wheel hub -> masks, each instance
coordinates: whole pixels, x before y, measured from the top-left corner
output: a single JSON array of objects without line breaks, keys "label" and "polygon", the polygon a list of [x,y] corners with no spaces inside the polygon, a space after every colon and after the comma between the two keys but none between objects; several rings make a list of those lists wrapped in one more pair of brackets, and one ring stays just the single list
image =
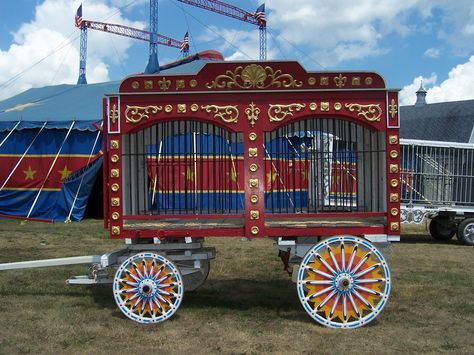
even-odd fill
[{"label": "wheel hub", "polygon": [[353,286],[354,282],[354,281],[351,275],[347,273],[342,273],[338,275],[337,276],[335,280],[335,287],[341,292],[347,292],[351,290]]},{"label": "wheel hub", "polygon": [[143,297],[149,298],[154,296],[156,292],[157,288],[157,287],[154,281],[150,279],[145,279],[140,282],[138,289],[140,293]]}]

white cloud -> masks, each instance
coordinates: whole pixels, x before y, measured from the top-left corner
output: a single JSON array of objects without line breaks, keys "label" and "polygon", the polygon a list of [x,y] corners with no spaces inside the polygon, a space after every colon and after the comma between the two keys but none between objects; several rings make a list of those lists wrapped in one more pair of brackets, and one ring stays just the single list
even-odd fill
[{"label": "white cloud", "polygon": [[[35,7],[35,18],[30,22],[22,24],[16,32],[12,33],[13,42],[7,50],[0,52],[0,85],[4,83],[0,91],[0,99],[4,99],[32,87],[37,87],[62,83],[76,83],[79,69],[79,30],[74,27],[74,15],[81,1],[55,0],[46,0]],[[110,38],[114,36],[88,30],[87,80],[91,83],[105,81],[109,79],[107,62],[117,63],[121,59],[126,59],[127,51],[133,40],[121,37]],[[105,0],[90,0],[83,4],[83,18],[122,24],[134,27],[143,28],[145,24],[138,22],[132,22],[123,18],[117,9],[106,5]]]},{"label": "white cloud", "polygon": [[416,92],[420,86],[421,80],[423,80],[423,87],[427,90],[426,103],[433,103],[474,99],[474,68],[474,56],[471,56],[468,62],[456,66],[450,71],[447,79],[437,85],[437,75],[433,73],[428,79],[420,76],[415,78],[412,83],[404,87],[399,94],[400,105],[413,105],[416,100]]},{"label": "white cloud", "polygon": [[456,66],[450,71],[447,79],[440,84],[429,89],[427,95],[427,102],[430,103],[474,99],[474,56],[471,56],[468,62]]},{"label": "white cloud", "polygon": [[441,53],[439,49],[437,48],[428,48],[424,53],[424,57],[429,58],[435,59],[439,58]]}]

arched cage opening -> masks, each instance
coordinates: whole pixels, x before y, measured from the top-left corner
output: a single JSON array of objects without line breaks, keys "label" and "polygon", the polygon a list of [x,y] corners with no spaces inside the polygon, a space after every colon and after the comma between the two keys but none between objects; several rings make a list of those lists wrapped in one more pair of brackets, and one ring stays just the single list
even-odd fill
[{"label": "arched cage opening", "polygon": [[136,132],[124,135],[123,146],[123,193],[123,207],[125,215],[228,214],[244,213],[243,184],[238,178],[243,175],[243,160],[242,133],[235,133],[209,123],[187,120],[160,122]]},{"label": "arched cage opening", "polygon": [[350,121],[333,118],[310,118],[293,122],[270,132],[266,132],[264,145],[266,186],[265,199],[265,210],[267,214],[290,213],[355,212],[381,212],[386,210],[386,151],[385,134]]}]

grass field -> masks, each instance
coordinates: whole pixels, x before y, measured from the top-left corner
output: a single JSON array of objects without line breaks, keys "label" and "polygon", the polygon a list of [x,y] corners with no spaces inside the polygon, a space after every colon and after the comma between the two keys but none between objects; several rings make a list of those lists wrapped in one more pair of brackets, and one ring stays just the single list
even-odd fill
[{"label": "grass field", "polygon": [[[270,240],[254,240],[246,243],[239,239],[210,238],[205,243],[218,249],[217,259],[213,261],[207,283],[195,292],[187,293],[180,308],[170,321],[154,325],[140,325],[126,319],[116,306],[110,288],[105,286],[68,286],[64,282],[69,276],[87,274],[86,266],[74,266],[0,272],[0,353],[66,353],[109,354],[134,353],[284,353],[370,354],[393,353],[474,353],[474,248],[458,245],[455,240],[448,243],[437,243],[428,236],[425,230],[403,229],[402,241],[383,251],[391,267],[393,289],[388,305],[376,320],[363,328],[342,331],[323,328],[312,321],[300,305],[295,288],[286,274]],[[99,254],[123,245],[120,241],[109,241],[100,221],[86,221],[76,224],[47,224],[0,220],[0,262],[4,262],[81,255]]]}]

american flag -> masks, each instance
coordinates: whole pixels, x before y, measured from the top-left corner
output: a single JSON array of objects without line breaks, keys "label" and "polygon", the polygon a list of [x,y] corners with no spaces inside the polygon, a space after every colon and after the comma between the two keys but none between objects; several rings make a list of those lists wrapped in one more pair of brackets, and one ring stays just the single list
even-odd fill
[{"label": "american flag", "polygon": [[189,49],[189,35],[187,31],[186,34],[184,36],[183,43],[182,41],[180,49],[182,52],[190,50]]},{"label": "american flag", "polygon": [[82,27],[83,20],[82,13],[82,3],[78,8],[76,12],[75,19],[75,23],[76,27]]},{"label": "american flag", "polygon": [[265,25],[266,21],[265,16],[265,3],[264,3],[258,7],[255,13],[252,14],[252,15],[258,22],[260,26]]}]

